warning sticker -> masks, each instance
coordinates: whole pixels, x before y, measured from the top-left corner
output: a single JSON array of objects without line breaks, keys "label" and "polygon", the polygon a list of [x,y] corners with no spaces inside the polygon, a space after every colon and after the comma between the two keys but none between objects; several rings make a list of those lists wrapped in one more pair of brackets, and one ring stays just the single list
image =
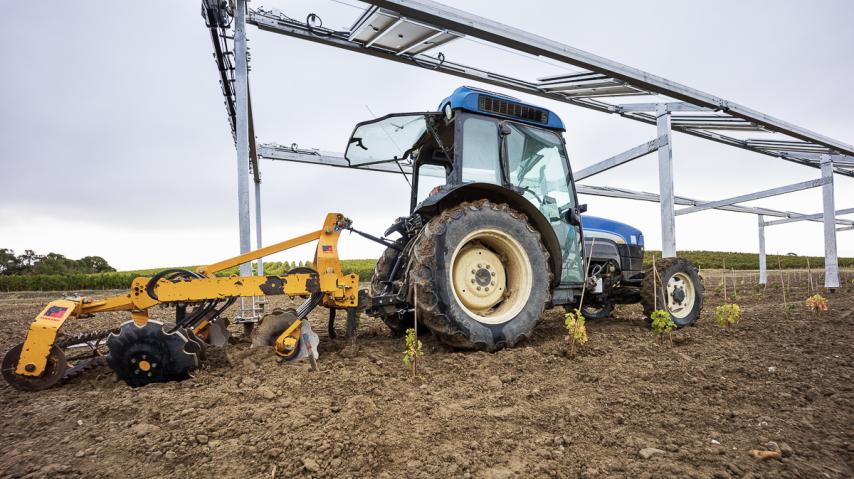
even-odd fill
[{"label": "warning sticker", "polygon": [[56,306],[52,306],[42,315],[45,317],[61,319],[65,314],[68,309],[67,307]]}]

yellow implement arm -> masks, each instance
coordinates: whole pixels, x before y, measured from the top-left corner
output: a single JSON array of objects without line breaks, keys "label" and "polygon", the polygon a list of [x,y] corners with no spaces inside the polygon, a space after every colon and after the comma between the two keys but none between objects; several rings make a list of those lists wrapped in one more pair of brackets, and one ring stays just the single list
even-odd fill
[{"label": "yellow implement arm", "polygon": [[[178,281],[155,277],[139,277],[133,280],[130,291],[124,294],[103,299],[79,298],[58,300],[49,303],[31,324],[14,367],[14,374],[30,379],[42,376],[51,364],[49,360],[54,353],[57,334],[66,320],[103,312],[118,311],[130,311],[132,319],[142,328],[148,320],[148,309],[159,304],[182,304],[213,300],[272,295],[307,297],[313,294],[322,294],[321,304],[331,309],[353,309],[358,307],[358,291],[359,279],[356,274],[343,275],[337,252],[339,233],[350,226],[350,220],[340,214],[331,213],[326,216],[322,229],[304,235],[196,269],[196,276]],[[215,273],[317,240],[317,245],[313,264],[316,272],[303,272],[292,274],[243,277],[239,276],[219,277]]]}]

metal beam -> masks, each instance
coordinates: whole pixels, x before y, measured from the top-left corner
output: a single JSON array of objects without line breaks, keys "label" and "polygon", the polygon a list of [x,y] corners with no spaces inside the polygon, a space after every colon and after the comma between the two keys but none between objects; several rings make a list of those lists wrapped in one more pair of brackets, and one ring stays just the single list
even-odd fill
[{"label": "metal beam", "polygon": [[825,287],[829,289],[834,289],[839,287],[836,228],[835,223],[834,191],[833,176],[833,164],[828,154],[827,158],[823,158],[821,165],[822,177],[828,180],[822,187],[823,192],[824,222],[825,262]]},{"label": "metal beam", "polygon": [[426,22],[433,26],[447,29],[484,40],[525,53],[549,58],[610,76],[622,80],[635,87],[664,95],[696,105],[725,111],[732,115],[805,141],[815,142],[842,153],[854,155],[854,146],[819,134],[738,104],[667,79],[543,37],[429,0],[365,0],[365,2],[395,11],[407,17]]},{"label": "metal beam", "polygon": [[[237,0],[235,5],[234,26],[235,82],[235,104],[236,118],[235,131],[237,163],[238,197],[239,247],[241,255],[251,251],[250,232],[251,228],[250,219],[249,179],[250,165],[248,90],[248,67],[246,37],[246,0]],[[251,276],[251,268],[249,263],[241,264],[239,270],[242,276]]]},{"label": "metal beam", "polygon": [[704,203],[692,207],[676,210],[675,215],[687,214],[714,208],[721,206],[730,205],[744,202],[788,193],[817,187],[826,184],[829,180],[825,178],[812,180],[798,183],[738,196],[726,199]]},{"label": "metal beam", "polygon": [[659,139],[663,137],[667,140],[658,148],[658,162],[660,201],[660,209],[662,240],[662,258],[676,257],[674,201],[674,190],[672,156],[672,149],[670,125],[670,114],[662,105],[657,112],[657,131]]},{"label": "metal beam", "polygon": [[[795,222],[807,220],[813,221],[818,220],[822,220],[823,222],[824,213],[815,213],[817,214],[799,215],[790,216],[783,219],[770,221],[765,223],[765,226],[770,226]],[[854,208],[836,210],[834,216],[839,216],[854,213]],[[854,221],[837,219],[837,224],[854,224]]]},{"label": "metal beam", "polygon": [[854,226],[847,226],[849,227],[845,227],[837,228],[836,232],[850,231],[854,230]]},{"label": "metal beam", "polygon": [[[395,174],[412,174],[412,166],[408,163],[401,163],[399,168],[393,163],[384,163],[358,167],[350,167],[341,153],[327,152],[315,149],[302,149],[294,145],[288,147],[273,143],[263,143],[258,146],[259,157],[271,160],[294,162],[306,164],[320,165]],[[660,195],[652,193],[619,188],[577,184],[576,189],[579,194],[595,196],[655,202],[660,202]],[[821,221],[822,214],[808,216],[800,213],[757,207],[733,205],[714,208],[723,211],[762,215],[787,219],[792,218],[794,222],[806,219],[813,221]],[[691,206],[705,203],[708,201],[679,196],[674,196],[674,203],[678,205]],[[837,224],[846,226],[854,225],[854,221],[836,218]],[[838,211],[837,215],[854,213],[853,209]]]},{"label": "metal beam", "polygon": [[[457,63],[443,57],[420,54],[412,55],[408,54],[398,55],[397,52],[374,46],[366,48],[363,43],[350,40],[350,35],[321,27],[308,28],[305,23],[291,19],[274,10],[259,9],[255,11],[250,11],[249,23],[256,25],[259,29],[376,57],[412,66],[419,66],[435,72],[447,74],[496,86],[528,94],[605,113],[615,113],[632,120],[655,125],[655,116],[641,112],[621,112],[618,105],[613,105],[594,98],[572,97],[544,90],[539,84],[505,75]],[[690,128],[671,124],[671,130],[770,156],[818,169],[818,163],[804,160],[795,155],[785,155],[776,150],[759,149],[749,146],[746,141],[711,131]],[[836,173],[854,177],[854,171],[836,168]],[[713,110],[715,109],[694,104],[697,108]]]},{"label": "metal beam", "polygon": [[767,266],[766,255],[765,232],[765,224],[763,215],[757,215],[758,221],[759,247],[759,284],[763,285],[767,284]]},{"label": "metal beam", "polygon": [[620,165],[638,158],[655,151],[669,140],[665,135],[630,149],[607,159],[572,173],[576,182],[603,172]]},{"label": "metal beam", "polygon": [[[617,109],[619,113],[628,112],[657,112],[659,107],[663,103],[630,103],[617,105]],[[700,106],[685,102],[669,102],[664,103],[666,110],[670,112],[683,111],[701,111],[710,112],[715,110],[709,108]]]},{"label": "metal beam", "polygon": [[831,155],[832,163],[833,161],[834,166],[841,166],[854,167],[854,157],[845,155]]}]

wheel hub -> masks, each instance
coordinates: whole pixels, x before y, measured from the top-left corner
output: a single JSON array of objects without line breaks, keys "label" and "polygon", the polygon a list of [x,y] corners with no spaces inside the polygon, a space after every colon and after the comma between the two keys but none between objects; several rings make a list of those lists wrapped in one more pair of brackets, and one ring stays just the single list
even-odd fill
[{"label": "wheel hub", "polygon": [[684,290],[681,286],[677,286],[674,290],[672,294],[675,302],[681,304],[684,300],[686,295]]},{"label": "wheel hub", "polygon": [[531,294],[533,272],[531,268],[531,264],[521,244],[505,232],[489,229],[472,232],[462,240],[453,254],[451,264],[451,286],[458,303],[471,317],[484,324],[501,324],[513,319],[524,306]]},{"label": "wheel hub", "polygon": [[504,267],[500,259],[495,253],[480,245],[473,245],[462,251],[458,256],[455,263],[455,275],[454,288],[462,303],[468,308],[478,313],[484,312],[493,307],[501,301],[506,287],[506,277]]},{"label": "wheel hub", "polygon": [[488,264],[485,268],[481,268],[476,271],[474,275],[475,283],[480,286],[487,287],[491,285],[496,285],[492,279],[494,273],[490,272],[490,267]]},{"label": "wheel hub", "polygon": [[696,292],[691,278],[686,274],[682,272],[677,272],[667,280],[666,286],[667,292],[666,296],[667,308],[671,315],[677,320],[687,317],[693,310],[696,298]]}]

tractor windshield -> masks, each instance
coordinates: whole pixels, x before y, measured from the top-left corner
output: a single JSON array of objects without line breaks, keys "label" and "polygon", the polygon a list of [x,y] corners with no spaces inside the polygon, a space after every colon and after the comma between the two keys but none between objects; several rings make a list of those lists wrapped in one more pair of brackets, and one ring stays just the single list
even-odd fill
[{"label": "tractor windshield", "polygon": [[403,160],[409,157],[412,148],[425,132],[427,128],[427,118],[438,113],[405,113],[388,115],[378,119],[360,123],[356,127],[349,141],[345,156],[351,166],[356,166]]},{"label": "tractor windshield", "polygon": [[510,132],[505,141],[509,182],[523,190],[523,195],[535,205],[551,223],[560,242],[563,251],[562,282],[577,282],[583,280],[578,228],[569,224],[562,212],[575,206],[575,198],[568,172],[569,163],[560,136],[555,132],[515,123],[507,122]]}]

